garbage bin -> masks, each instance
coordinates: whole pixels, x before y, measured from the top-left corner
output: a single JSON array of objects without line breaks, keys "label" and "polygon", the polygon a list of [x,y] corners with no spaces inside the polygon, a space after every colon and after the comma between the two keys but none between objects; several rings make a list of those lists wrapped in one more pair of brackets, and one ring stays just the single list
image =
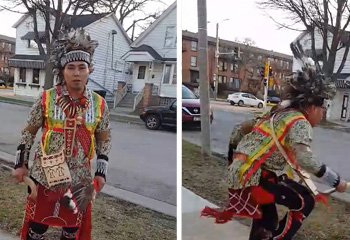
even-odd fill
[{"label": "garbage bin", "polygon": [[94,92],[98,94],[102,97],[105,98],[106,95],[106,91],[102,90],[94,90]]}]

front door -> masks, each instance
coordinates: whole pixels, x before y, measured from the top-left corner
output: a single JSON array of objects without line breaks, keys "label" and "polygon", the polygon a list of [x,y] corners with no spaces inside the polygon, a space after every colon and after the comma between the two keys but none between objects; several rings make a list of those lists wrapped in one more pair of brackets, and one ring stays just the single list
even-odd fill
[{"label": "front door", "polygon": [[341,119],[344,119],[342,120],[346,119],[347,115],[347,110],[348,106],[349,94],[348,96],[347,94],[343,96],[343,100],[341,112]]},{"label": "front door", "polygon": [[135,75],[133,80],[133,84],[132,91],[135,92],[139,92],[144,88],[145,84],[146,77],[148,76],[147,71],[147,66],[146,64],[144,65],[140,65],[136,67]]}]

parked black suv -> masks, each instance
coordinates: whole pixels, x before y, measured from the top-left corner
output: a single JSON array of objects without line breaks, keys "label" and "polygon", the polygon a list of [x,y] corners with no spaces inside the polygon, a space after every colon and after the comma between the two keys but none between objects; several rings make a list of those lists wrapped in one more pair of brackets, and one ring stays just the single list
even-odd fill
[{"label": "parked black suv", "polygon": [[144,111],[140,114],[140,117],[145,123],[146,128],[151,130],[155,130],[159,129],[160,126],[165,125],[172,126],[176,126],[176,117],[177,99],[170,104],[171,105],[163,106],[152,106],[146,107]]}]

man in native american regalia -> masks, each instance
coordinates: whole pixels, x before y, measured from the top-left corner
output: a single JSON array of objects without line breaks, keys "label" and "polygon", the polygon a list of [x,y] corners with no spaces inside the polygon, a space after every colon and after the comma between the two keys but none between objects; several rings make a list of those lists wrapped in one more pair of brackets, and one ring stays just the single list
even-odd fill
[{"label": "man in native american regalia", "polygon": [[[316,160],[311,149],[312,135],[312,128],[322,120],[329,100],[335,95],[335,87],[324,76],[320,71],[316,71],[305,63],[302,71],[298,71],[288,83],[285,100],[277,107],[263,117],[244,122],[236,127],[230,139],[228,177],[230,203],[222,210],[214,209],[207,207],[202,211],[202,216],[215,217],[217,223],[224,223],[231,220],[235,216],[243,216],[252,218],[253,222],[249,240],[276,239],[292,239],[304,221],[312,211],[317,200],[325,201],[319,194],[307,173],[311,174],[323,180],[339,192],[345,192],[347,184],[339,175],[326,165]],[[286,206],[289,210],[284,218],[279,221],[277,211],[276,204]],[[294,181],[293,172],[297,173],[301,182]],[[301,58],[300,53],[294,54]]]},{"label": "man in native american regalia", "polygon": [[[59,39],[55,42],[51,59],[54,64],[54,73],[57,78],[57,86],[42,93],[31,109],[28,120],[27,125],[21,133],[21,137],[17,152],[15,168],[13,175],[20,183],[28,175],[36,185],[37,199],[28,198],[23,226],[21,232],[21,240],[39,240],[44,239],[44,235],[49,226],[62,227],[61,240],[91,240],[91,203],[96,193],[102,189],[105,183],[108,163],[108,155],[110,151],[111,144],[108,107],[104,99],[94,92],[87,89],[87,82],[89,74],[93,69],[92,57],[98,43],[90,39],[89,35],[82,29],[77,29],[61,35]],[[35,151],[34,160],[28,174],[29,153],[37,133],[41,127],[43,132],[41,139]],[[97,169],[93,178],[91,172],[91,162],[95,151],[97,156]]]}]

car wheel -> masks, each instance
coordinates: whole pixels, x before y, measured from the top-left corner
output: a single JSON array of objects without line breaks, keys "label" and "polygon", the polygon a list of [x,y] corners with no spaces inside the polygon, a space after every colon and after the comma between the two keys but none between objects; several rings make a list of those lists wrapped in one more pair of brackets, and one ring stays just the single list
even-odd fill
[{"label": "car wheel", "polygon": [[231,106],[232,105],[234,105],[236,104],[232,101],[230,101]]},{"label": "car wheel", "polygon": [[157,130],[160,126],[160,120],[159,116],[155,115],[148,115],[145,120],[145,125],[147,129],[153,130]]},{"label": "car wheel", "polygon": [[244,103],[241,99],[238,103],[239,106],[243,106],[244,104]]},{"label": "car wheel", "polygon": [[263,106],[262,102],[261,104],[260,102],[258,105],[258,108],[262,108]]}]

